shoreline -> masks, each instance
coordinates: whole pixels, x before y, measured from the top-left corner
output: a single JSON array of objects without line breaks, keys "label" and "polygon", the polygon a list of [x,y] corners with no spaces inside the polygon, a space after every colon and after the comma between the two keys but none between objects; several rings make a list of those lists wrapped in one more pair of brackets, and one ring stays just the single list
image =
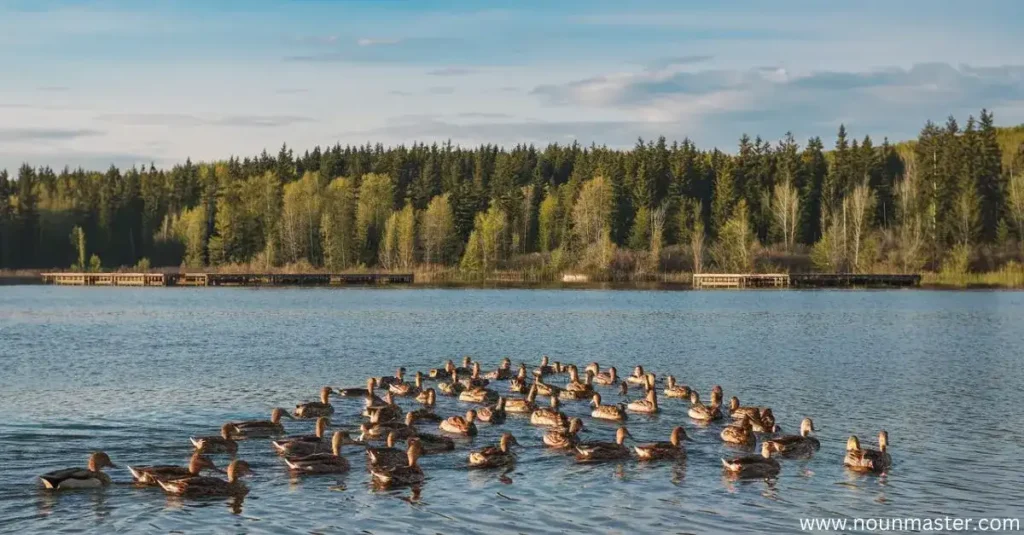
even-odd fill
[{"label": "shoreline", "polygon": [[[589,290],[696,291],[691,282],[673,281],[619,281],[587,282],[537,281],[415,281],[411,283],[332,285],[305,286],[301,285],[224,285],[217,288],[286,289],[328,288],[333,289],[489,289],[528,290]],[[946,291],[1024,291],[1024,286],[974,282],[959,284],[932,280],[922,282],[919,286],[898,288],[881,286],[823,287],[817,288],[763,288],[717,289],[717,291],[741,291],[760,290],[783,291],[862,290],[884,291],[915,290]],[[44,283],[39,275],[0,275],[0,286],[58,286]],[[716,291],[716,289],[705,289],[700,291]],[[69,286],[74,287],[96,287],[92,286]],[[117,288],[121,286],[99,286]]]}]

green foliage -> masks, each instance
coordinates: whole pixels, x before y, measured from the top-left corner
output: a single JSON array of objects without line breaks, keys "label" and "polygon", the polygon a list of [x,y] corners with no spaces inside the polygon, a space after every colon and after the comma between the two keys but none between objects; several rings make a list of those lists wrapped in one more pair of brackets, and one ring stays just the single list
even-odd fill
[{"label": "green foliage", "polygon": [[449,264],[455,256],[456,239],[454,218],[447,194],[433,197],[421,215],[421,241],[423,245],[423,261],[429,264],[434,263],[445,265]]},{"label": "green foliage", "polygon": [[76,261],[71,267],[73,271],[84,271],[86,267],[86,237],[82,228],[76,225],[72,230],[70,237],[70,239],[75,255]]},{"label": "green foliage", "polygon": [[134,265],[134,270],[138,272],[149,272],[151,269],[151,264],[149,258],[143,257]]},{"label": "green foliage", "polygon": [[88,272],[98,272],[102,271],[102,265],[101,260],[99,256],[95,254],[90,256],[88,266]]},{"label": "green foliage", "polygon": [[[778,242],[790,257],[811,247],[818,269],[872,271],[877,257],[894,270],[940,269],[953,247],[967,244],[979,251],[979,265],[1021,256],[1024,239],[1024,127],[999,129],[990,112],[982,110],[976,119],[926,124],[914,141],[894,144],[840,129],[834,142],[811,138],[803,147],[789,134],[777,143],[744,135],[733,153],[698,149],[692,141],[640,140],[629,150],[564,145],[467,148],[445,145],[319,147],[299,153],[284,145],[276,152],[206,163],[185,162],[165,170],[154,167],[61,170],[23,165],[11,175],[0,169],[0,268],[36,268],[88,263],[76,240],[69,249],[67,238],[77,227],[88,240],[88,249],[113,266],[131,266],[148,257],[155,266],[182,265],[190,268],[236,264],[266,267],[293,264],[334,271],[387,264],[411,270],[417,262],[452,264],[460,259],[470,268],[488,272],[528,261],[544,264],[544,269],[657,270],[662,244],[675,244],[671,254],[690,248],[699,270],[705,245],[717,269],[754,266],[746,244]],[[747,213],[743,229],[735,215],[742,203]],[[912,182],[912,196],[900,189]]]},{"label": "green foliage", "polygon": [[356,241],[360,248],[363,259],[368,263],[372,263],[376,257],[379,244],[383,236],[385,224],[392,211],[394,194],[391,180],[388,176],[379,174],[368,174],[363,176],[359,190],[355,221]]},{"label": "green foliage", "polygon": [[756,240],[749,222],[749,211],[745,200],[740,200],[737,204],[732,215],[721,227],[717,243],[712,250],[712,255],[716,264],[721,271],[731,273],[745,273],[753,270],[753,250]]},{"label": "green foliage", "polygon": [[969,270],[971,252],[971,248],[969,244],[958,244],[949,251],[942,263],[941,272],[945,275],[961,275],[967,273]]},{"label": "green foliage", "polygon": [[354,265],[358,259],[355,232],[356,193],[351,180],[344,178],[335,178],[325,190],[320,225],[321,243],[324,259],[324,266],[331,271],[341,271]]}]

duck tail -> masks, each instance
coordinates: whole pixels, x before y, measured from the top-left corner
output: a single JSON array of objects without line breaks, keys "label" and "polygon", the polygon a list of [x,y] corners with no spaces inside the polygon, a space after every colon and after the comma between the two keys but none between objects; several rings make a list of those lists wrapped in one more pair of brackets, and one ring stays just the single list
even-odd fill
[{"label": "duck tail", "polygon": [[130,466],[131,465],[124,465],[129,471],[135,479],[140,481],[144,479],[144,473],[139,470]]},{"label": "duck tail", "polygon": [[50,478],[46,476],[40,476],[40,479],[46,489],[56,489],[60,482]]}]

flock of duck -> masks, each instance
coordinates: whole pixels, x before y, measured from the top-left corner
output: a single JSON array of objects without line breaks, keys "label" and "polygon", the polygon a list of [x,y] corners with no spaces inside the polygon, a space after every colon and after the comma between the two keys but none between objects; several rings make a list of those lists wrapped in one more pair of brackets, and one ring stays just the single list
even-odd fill
[{"label": "flock of duck", "polygon": [[[136,484],[161,487],[167,494],[183,496],[245,496],[249,488],[239,479],[253,472],[247,462],[234,458],[240,440],[268,438],[291,472],[298,474],[335,474],[350,471],[350,462],[341,454],[344,446],[364,447],[373,483],[382,486],[416,485],[425,479],[418,461],[421,456],[455,451],[458,438],[477,435],[477,424],[502,425],[509,414],[523,415],[531,424],[547,428],[542,441],[547,448],[565,451],[581,464],[635,457],[642,461],[685,458],[687,434],[682,426],[673,427],[666,441],[625,446],[632,437],[625,424],[617,428],[614,441],[583,441],[578,435],[586,430],[582,418],[568,418],[560,409],[562,403],[590,401],[592,419],[625,423],[630,413],[653,414],[660,411],[657,377],[638,365],[631,376],[621,379],[613,366],[603,371],[596,362],[585,366],[582,379],[577,366],[552,362],[545,356],[531,374],[524,363],[515,372],[508,357],[495,370],[482,374],[480,364],[467,356],[459,368],[450,359],[443,367],[414,374],[411,382],[406,381],[406,368],[400,368],[394,376],[368,378],[365,388],[322,388],[319,401],[298,404],[292,412],[275,407],[269,420],[225,422],[219,435],[190,438],[195,450],[187,466],[161,465],[128,467]],[[725,443],[754,450],[760,441],[760,453],[721,459],[724,473],[739,478],[770,478],[780,473],[779,457],[809,457],[821,448],[811,418],[804,418],[797,435],[782,435],[770,407],[744,406],[733,396],[725,408],[721,386],[712,387],[709,404],[705,404],[696,390],[679,383],[670,375],[665,377],[662,396],[689,402],[688,416],[699,426],[730,418],[719,434]],[[105,452],[92,453],[86,467],[55,471],[39,476],[46,489],[101,487],[112,481],[101,469],[115,466]],[[882,473],[891,465],[886,431],[880,431],[877,450],[863,448],[855,435],[849,438],[843,463],[850,471]],[[470,468],[512,467],[516,460],[517,438],[506,431],[497,444],[468,452],[467,463]],[[365,400],[358,432],[337,430],[329,438],[326,434],[335,410],[331,397]],[[479,406],[463,415],[445,417],[434,412],[438,393]],[[282,419],[316,419],[314,435],[286,435]],[[642,389],[643,397],[626,403],[605,404],[601,394],[627,396],[631,387]],[[210,454],[229,454],[233,459],[225,470],[217,469]],[[413,399],[421,408],[405,411],[394,398]],[[562,387],[547,382],[555,376],[568,376]],[[422,422],[437,425],[438,434],[424,432]],[[505,381],[510,395],[502,395],[493,387]],[[224,478],[200,474],[205,470],[225,474]],[[550,398],[548,407],[537,403],[538,396]],[[436,381],[436,387],[425,387],[426,381]]]}]

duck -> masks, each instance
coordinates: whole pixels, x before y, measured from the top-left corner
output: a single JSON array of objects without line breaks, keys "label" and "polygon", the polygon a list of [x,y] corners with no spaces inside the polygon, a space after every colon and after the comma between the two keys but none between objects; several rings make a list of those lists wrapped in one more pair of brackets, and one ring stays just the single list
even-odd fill
[{"label": "duck", "polygon": [[404,420],[402,422],[396,421],[391,421],[384,423],[378,423],[374,424],[368,429],[363,431],[364,436],[371,438],[387,437],[389,433],[394,433],[398,439],[404,439],[417,434],[414,427],[415,417],[412,413],[406,413]]},{"label": "duck", "polygon": [[366,450],[368,462],[372,466],[396,466],[404,464],[407,462],[406,450],[396,448],[397,436],[393,431],[387,435],[386,446],[382,447],[367,447]]},{"label": "duck", "polygon": [[852,436],[848,439],[844,461],[844,466],[852,471],[870,473],[878,473],[885,472],[892,464],[891,455],[887,452],[888,442],[888,434],[884,430],[879,433],[878,440],[879,450],[862,449],[859,440],[856,436]]},{"label": "duck", "polygon": [[511,450],[512,446],[518,445],[517,439],[510,433],[507,432],[502,434],[498,446],[491,446],[475,451],[470,452],[468,459],[468,465],[472,468],[490,468],[510,465],[514,463],[516,459],[515,455]]},{"label": "duck", "polygon": [[135,482],[139,484],[156,486],[158,479],[167,480],[200,475],[201,471],[205,469],[221,472],[209,457],[194,452],[187,466],[169,465],[152,465],[132,467],[126,466],[132,475]]},{"label": "duck", "polygon": [[469,378],[465,378],[460,381],[464,388],[465,389],[481,388],[488,385],[489,381],[481,376],[480,367],[479,362],[474,362],[472,365]]},{"label": "duck", "polygon": [[777,460],[772,458],[773,445],[769,442],[763,442],[761,449],[761,454],[748,455],[726,459],[722,459],[723,468],[726,472],[735,477],[746,478],[763,478],[776,476],[780,471],[780,466]]},{"label": "duck", "polygon": [[565,415],[559,411],[559,398],[554,396],[550,398],[550,408],[540,408],[533,411],[530,417],[530,423],[534,425],[543,426],[558,426],[562,425],[563,421],[567,421]]},{"label": "duck", "polygon": [[631,384],[642,385],[647,385],[647,378],[643,366],[637,365],[634,369],[633,373],[627,378],[627,382]]},{"label": "duck", "polygon": [[516,376],[509,381],[509,391],[512,393],[526,394],[532,386],[527,377],[527,370],[525,364],[521,363]]},{"label": "duck", "polygon": [[419,409],[409,411],[413,416],[414,421],[425,421],[438,422],[442,420],[442,418],[434,412],[435,400],[434,389],[428,389],[429,395],[429,403]]},{"label": "duck", "polygon": [[751,420],[748,418],[743,418],[736,423],[727,426],[721,431],[720,436],[723,441],[730,444],[752,447],[755,443],[755,438],[751,426]]},{"label": "duck", "polygon": [[820,449],[820,441],[816,438],[809,435],[816,430],[811,418],[804,418],[801,423],[799,435],[786,435],[769,440],[773,443],[773,450],[783,456],[798,457],[811,455],[815,452]]},{"label": "duck", "polygon": [[535,401],[537,393],[536,385],[533,385],[524,398],[506,398],[505,408],[506,412],[524,414],[532,413],[537,407]]},{"label": "duck", "polygon": [[549,362],[549,358],[547,355],[543,355],[541,360],[541,364],[536,368],[534,370],[534,374],[537,378],[554,373],[554,369],[550,366]]},{"label": "duck", "polygon": [[389,386],[389,392],[396,396],[405,397],[418,395],[422,390],[422,386],[423,376],[421,372],[417,371],[412,384],[405,382],[396,383]]},{"label": "duck", "polygon": [[283,455],[305,455],[319,452],[323,447],[324,434],[330,422],[328,418],[321,417],[316,420],[315,429],[315,434],[311,435],[293,435],[272,441],[271,444],[278,454]]},{"label": "duck", "polygon": [[418,465],[418,460],[422,453],[422,447],[419,440],[411,440],[406,451],[407,463],[396,466],[371,466],[370,470],[373,481],[379,485],[387,487],[405,485],[414,485],[422,482],[425,478],[422,468]]},{"label": "duck", "polygon": [[753,432],[759,434],[769,434],[778,433],[782,430],[778,425],[774,423],[774,417],[769,413],[770,409],[766,409],[765,411],[762,411],[760,418],[747,418],[750,422]]},{"label": "duck", "polygon": [[619,405],[603,405],[600,393],[594,393],[591,403],[593,409],[590,415],[594,418],[615,421],[623,421],[627,419],[626,413],[621,404]]},{"label": "duck", "polygon": [[285,461],[291,472],[306,474],[344,473],[350,469],[350,464],[341,454],[341,448],[346,438],[344,432],[336,431],[332,437],[331,453],[314,453],[309,455],[294,457],[286,457]]},{"label": "duck", "polygon": [[396,370],[396,374],[393,376],[383,376],[376,379],[376,384],[383,388],[387,388],[393,385],[404,383],[404,378],[406,371],[405,367],[401,367]]},{"label": "duck", "polygon": [[437,380],[450,378],[455,368],[454,362],[452,360],[448,360],[442,368],[436,368],[429,370],[428,375],[429,379]]},{"label": "duck", "polygon": [[371,424],[386,423],[400,421],[403,416],[403,412],[400,406],[395,403],[391,393],[387,392],[382,404],[368,407],[364,410],[363,415],[369,418]]},{"label": "duck", "polygon": [[462,366],[460,367],[453,368],[453,373],[457,373],[464,376],[470,375],[472,372],[472,364],[473,362],[470,356],[467,355],[463,357]]},{"label": "duck", "polygon": [[659,412],[660,410],[657,399],[657,391],[653,389],[648,390],[645,399],[637,400],[628,403],[627,410],[634,412],[648,414],[654,414]]},{"label": "duck", "polygon": [[293,412],[294,418],[307,419],[311,419],[323,416],[331,416],[334,412],[334,408],[330,403],[330,397],[332,390],[330,387],[326,386],[321,389],[320,402],[308,402],[297,405]]},{"label": "duck", "polygon": [[206,454],[225,453],[233,455],[237,452],[238,446],[233,437],[235,430],[233,424],[227,423],[221,427],[221,432],[219,436],[189,437],[197,453]]},{"label": "duck", "polygon": [[533,387],[537,389],[538,395],[549,397],[557,397],[562,389],[559,387],[545,383],[543,377],[544,376],[538,376],[535,381]]},{"label": "duck", "polygon": [[590,362],[584,369],[585,372],[588,371],[592,372],[596,377],[600,371],[600,365],[596,362]]},{"label": "duck", "polygon": [[459,381],[459,372],[452,372],[451,379],[449,382],[443,382],[438,384],[438,388],[442,395],[451,396],[456,396],[462,392],[466,387]]},{"label": "duck", "polygon": [[416,395],[415,401],[428,407],[433,407],[436,402],[436,392],[434,388],[427,388]]},{"label": "duck", "polygon": [[51,490],[60,490],[84,488],[94,488],[106,486],[111,484],[111,478],[101,470],[106,467],[117,468],[105,452],[97,451],[90,455],[86,468],[70,468],[49,472],[39,476],[44,488]]},{"label": "duck", "polygon": [[336,388],[335,393],[342,397],[362,397],[371,396],[378,385],[377,384],[377,379],[373,377],[367,379],[367,383],[365,388]]},{"label": "duck", "polygon": [[710,398],[710,407],[720,407],[722,404],[723,395],[720,386],[716,385],[712,390]]},{"label": "duck", "polygon": [[282,417],[293,418],[284,408],[274,408],[271,413],[270,420],[255,420],[235,422],[231,422],[232,430],[231,436],[233,439],[260,438],[269,437],[279,435],[284,433],[284,427],[281,422]]},{"label": "duck", "polygon": [[462,391],[458,396],[459,401],[477,403],[491,403],[496,401],[499,396],[495,391],[482,387],[473,387]]},{"label": "duck", "polygon": [[455,442],[452,438],[440,435],[424,433],[417,431],[415,440],[419,442],[421,449],[421,453],[426,454],[430,454],[441,453],[454,450],[455,446]]},{"label": "duck", "polygon": [[695,420],[703,422],[708,422],[721,419],[722,417],[721,411],[716,407],[709,407],[703,404],[700,400],[697,392],[694,389],[691,393],[690,401],[691,405],[688,411],[689,417]]},{"label": "duck", "polygon": [[577,462],[591,462],[629,458],[630,456],[630,450],[624,446],[624,442],[627,437],[633,438],[626,427],[619,427],[616,432],[616,437],[615,442],[584,442],[576,445],[576,456],[575,458]]},{"label": "duck", "polygon": [[477,428],[474,422],[476,418],[476,410],[468,410],[465,417],[459,416],[453,416],[444,420],[439,424],[439,428],[443,431],[448,433],[466,436],[475,436],[477,433]]},{"label": "duck", "polygon": [[166,493],[177,496],[203,497],[208,496],[245,496],[250,489],[238,479],[245,475],[254,473],[248,463],[242,460],[235,460],[227,467],[227,480],[214,477],[196,476],[170,480],[158,480],[158,483]]},{"label": "duck", "polygon": [[677,385],[675,376],[670,375],[666,375],[666,386],[664,390],[664,396],[671,398],[679,398],[688,399],[690,396],[691,387],[684,385]]},{"label": "duck", "polygon": [[594,393],[593,382],[593,372],[588,370],[585,375],[585,380],[580,382],[578,372],[575,366],[570,366],[569,371],[570,379],[563,390],[560,392],[559,397],[568,400],[590,399]]},{"label": "duck", "polygon": [[665,459],[680,459],[686,456],[686,451],[683,447],[682,441],[689,439],[683,427],[677,426],[672,431],[668,442],[657,442],[637,445],[633,446],[639,460],[646,461]]},{"label": "duck", "polygon": [[512,375],[511,365],[511,361],[508,357],[502,358],[502,361],[498,368],[484,375],[484,379],[495,380],[506,380],[511,379]]},{"label": "duck", "polygon": [[615,367],[610,367],[607,372],[595,372],[594,383],[601,385],[615,385],[618,381],[617,371]]},{"label": "duck", "polygon": [[577,417],[571,419],[568,426],[559,428],[551,429],[544,434],[543,441],[546,446],[556,449],[561,449],[565,450],[574,449],[579,442],[578,434],[584,430],[584,426],[583,421]]},{"label": "duck", "polygon": [[499,396],[496,403],[493,407],[483,407],[477,411],[477,418],[479,421],[495,425],[504,423],[506,419],[507,415],[505,408],[506,399],[502,396]]},{"label": "duck", "polygon": [[761,419],[761,408],[752,406],[741,406],[738,397],[732,396],[729,403],[729,413],[732,418],[737,419],[742,419],[746,418],[757,419]]}]

